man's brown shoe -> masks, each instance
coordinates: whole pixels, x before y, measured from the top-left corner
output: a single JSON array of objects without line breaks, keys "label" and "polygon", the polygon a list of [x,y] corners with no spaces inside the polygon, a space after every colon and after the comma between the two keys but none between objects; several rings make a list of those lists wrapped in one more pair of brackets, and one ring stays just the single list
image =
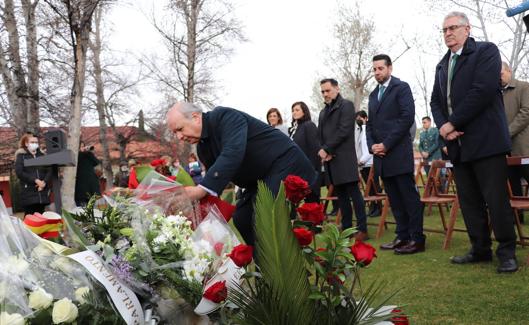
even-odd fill
[{"label": "man's brown shoe", "polygon": [[369,239],[368,233],[367,232],[359,231],[354,234],[354,236],[355,240],[360,241],[365,241]]},{"label": "man's brown shoe", "polygon": [[396,237],[393,241],[385,244],[380,245],[380,249],[385,250],[393,250],[396,248],[407,245],[409,241],[405,240],[401,240],[397,238]]},{"label": "man's brown shoe", "polygon": [[421,242],[421,243],[413,241],[410,241],[407,245],[399,247],[394,250],[395,254],[403,254],[401,255],[408,254],[414,254],[420,252],[424,252],[425,250],[425,242]]}]

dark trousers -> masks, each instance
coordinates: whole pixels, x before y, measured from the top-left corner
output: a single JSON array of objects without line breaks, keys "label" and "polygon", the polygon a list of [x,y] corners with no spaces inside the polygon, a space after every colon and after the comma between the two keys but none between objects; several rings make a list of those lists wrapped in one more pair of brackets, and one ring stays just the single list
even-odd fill
[{"label": "dark trousers", "polygon": [[41,213],[41,214],[44,213],[46,204],[34,204],[30,205],[24,206],[23,205],[24,215],[33,214],[36,212]]},{"label": "dark trousers", "polygon": [[[508,175],[506,159],[504,155],[497,155],[469,162],[454,164],[454,169],[457,191],[465,223],[472,248],[471,252],[477,255],[486,256],[491,254],[491,241],[489,229],[489,218],[496,239],[499,243],[496,254],[500,260],[504,260],[515,257],[516,236],[514,228],[514,216],[509,201],[506,185]],[[487,214],[487,206],[489,211]]]},{"label": "dark trousers", "polygon": [[352,228],[352,213],[351,200],[354,207],[357,224],[357,231],[367,232],[367,224],[365,208],[363,197],[360,191],[357,181],[333,186],[338,199],[338,203],[342,214],[342,229]]},{"label": "dark trousers", "polygon": [[383,177],[384,186],[390,202],[392,212],[396,221],[396,234],[398,239],[403,240],[412,240],[421,243],[425,241],[425,237],[423,233],[423,214],[424,206],[420,201],[420,197],[414,180],[413,173],[388,177]]},{"label": "dark trousers", "polygon": [[[316,173],[312,165],[301,151],[297,147],[290,150],[276,160],[268,173],[262,180],[270,190],[275,197],[278,193],[281,182],[289,175],[296,175],[306,180],[311,186],[311,188],[314,192],[320,185],[317,181]],[[233,215],[234,224],[247,245],[255,246],[254,211],[254,206],[257,193],[257,184],[245,188],[236,204],[236,210]]]}]

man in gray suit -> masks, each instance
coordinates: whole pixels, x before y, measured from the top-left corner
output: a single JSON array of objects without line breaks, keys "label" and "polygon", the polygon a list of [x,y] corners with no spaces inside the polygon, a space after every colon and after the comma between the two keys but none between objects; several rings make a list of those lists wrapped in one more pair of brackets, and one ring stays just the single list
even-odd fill
[{"label": "man in gray suit", "polygon": [[[511,137],[512,145],[511,156],[529,156],[529,83],[512,78],[512,71],[510,67],[506,62],[502,62],[501,78],[503,98],[507,120],[509,131]],[[529,165],[510,167],[509,176],[512,189],[514,195],[523,195],[520,179],[523,177],[529,183]],[[524,216],[520,214],[522,221]]]}]

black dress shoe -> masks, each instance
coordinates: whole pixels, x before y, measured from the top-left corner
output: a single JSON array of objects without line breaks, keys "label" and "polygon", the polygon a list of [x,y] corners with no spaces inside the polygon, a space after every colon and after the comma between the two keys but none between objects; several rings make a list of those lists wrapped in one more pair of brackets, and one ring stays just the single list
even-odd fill
[{"label": "black dress shoe", "polygon": [[518,269],[518,265],[516,260],[512,258],[506,260],[500,261],[500,265],[498,266],[497,271],[499,273],[509,273],[516,272]]},{"label": "black dress shoe", "polygon": [[373,210],[369,213],[368,217],[377,217],[381,216],[381,212],[380,208],[378,208]]},{"label": "black dress shoe", "polygon": [[380,249],[383,250],[393,250],[399,247],[400,247],[404,246],[408,244],[408,241],[406,240],[401,240],[397,238],[396,237],[393,241],[385,244],[380,245]]},{"label": "black dress shoe", "polygon": [[471,253],[467,253],[467,254],[460,256],[453,256],[450,261],[454,264],[467,264],[483,262],[491,262],[492,260],[492,255],[478,255]]},{"label": "black dress shoe", "polygon": [[413,254],[426,251],[425,250],[425,242],[422,242],[410,241],[407,245],[399,247],[394,250],[395,254],[403,255],[408,254]]}]

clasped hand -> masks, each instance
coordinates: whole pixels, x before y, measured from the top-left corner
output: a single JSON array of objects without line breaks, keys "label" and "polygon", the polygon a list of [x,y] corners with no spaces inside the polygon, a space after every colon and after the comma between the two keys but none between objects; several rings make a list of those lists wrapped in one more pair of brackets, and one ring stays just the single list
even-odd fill
[{"label": "clasped hand", "polygon": [[464,132],[457,131],[451,122],[446,122],[448,123],[443,124],[439,131],[441,136],[445,139],[451,141],[456,139],[464,134]]},{"label": "clasped hand", "polygon": [[386,154],[386,149],[383,143],[380,143],[372,145],[372,148],[371,148],[374,155],[376,155],[380,157],[384,157]]},{"label": "clasped hand", "polygon": [[331,160],[332,159],[332,155],[328,154],[324,149],[320,149],[318,153],[319,156],[322,162],[327,162]]}]

